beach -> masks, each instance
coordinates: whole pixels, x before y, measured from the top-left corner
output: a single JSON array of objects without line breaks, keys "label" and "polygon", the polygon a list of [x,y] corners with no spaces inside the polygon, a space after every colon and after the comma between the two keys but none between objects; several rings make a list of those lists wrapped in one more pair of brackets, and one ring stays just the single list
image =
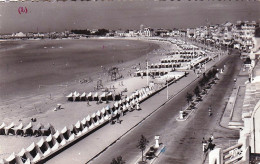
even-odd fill
[{"label": "beach", "polygon": [[[76,91],[80,93],[87,92],[94,92],[94,88],[97,84],[97,80],[102,79],[104,87],[111,87],[112,84],[119,89],[118,82],[112,82],[106,71],[102,70],[101,67],[106,68],[113,66],[117,66],[124,77],[124,83],[130,91],[140,88],[146,85],[146,79],[141,79],[141,77],[135,81],[131,78],[136,67],[143,68],[147,67],[145,62],[149,56],[149,61],[158,61],[162,52],[171,47],[166,43],[155,41],[142,41],[122,39],[89,39],[85,40],[45,40],[27,41],[1,42],[1,46],[8,47],[6,51],[1,50],[1,78],[1,112],[0,119],[7,124],[13,122],[17,125],[21,123],[25,125],[29,123],[31,118],[37,118],[37,122],[33,123],[34,127],[39,123],[45,124],[50,123],[54,125],[55,129],[60,130],[65,126],[68,126],[92,113],[102,109],[106,104],[95,105],[95,102],[90,102],[91,107],[87,108],[87,102],[78,102],[68,103],[66,97],[71,92]],[[2,142],[0,144],[2,148],[0,149],[1,158],[6,157],[13,151],[17,153],[22,148],[28,147],[33,141],[36,142],[41,138],[37,137],[5,136],[0,136]],[[61,103],[64,109],[56,112],[52,111],[56,107],[57,103]],[[17,141],[21,144],[13,147],[7,146],[13,141]],[[93,82],[83,83],[79,83],[83,79],[88,79],[91,78]],[[98,46],[84,45],[87,43],[95,44],[100,43]],[[5,64],[9,65],[7,70]],[[86,51],[90,56],[86,55]]]}]

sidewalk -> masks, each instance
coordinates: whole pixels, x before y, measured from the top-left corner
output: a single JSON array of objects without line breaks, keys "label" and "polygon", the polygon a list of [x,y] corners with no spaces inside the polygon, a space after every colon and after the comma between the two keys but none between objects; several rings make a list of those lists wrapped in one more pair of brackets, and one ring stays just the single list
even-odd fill
[{"label": "sidewalk", "polygon": [[[236,81],[234,85],[235,85],[229,98],[224,112],[223,116],[221,120],[220,125],[227,128],[239,128],[243,125],[242,116],[242,110],[243,102],[245,94],[245,83],[248,79],[248,77],[247,70],[243,71],[243,68],[241,68],[239,73],[236,77]],[[222,74],[225,74],[225,70],[224,73]]]},{"label": "sidewalk", "polygon": [[[149,116],[157,111],[163,105],[167,102],[167,93],[166,88],[145,101],[141,105],[141,111],[128,112],[126,116],[121,117],[122,121],[122,124],[108,125],[102,127],[102,130],[99,130],[94,133],[90,134],[87,139],[83,139],[68,149],[65,150],[58,155],[46,162],[49,163],[64,163],[69,161],[71,163],[78,163],[89,162],[97,156],[104,151],[110,146],[126,134],[133,129]],[[191,70],[188,75],[175,83],[169,86],[168,90],[169,98],[171,98],[176,95],[193,81],[197,79],[196,74]],[[216,62],[211,61],[207,64],[207,68],[212,67]]]}]

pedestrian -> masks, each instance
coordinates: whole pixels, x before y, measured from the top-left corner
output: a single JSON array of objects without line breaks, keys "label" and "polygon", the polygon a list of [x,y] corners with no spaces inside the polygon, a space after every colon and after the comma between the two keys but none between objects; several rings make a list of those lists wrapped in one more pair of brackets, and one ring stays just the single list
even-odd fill
[{"label": "pedestrian", "polygon": [[212,142],[214,139],[213,133],[210,138],[211,138]]},{"label": "pedestrian", "polygon": [[202,142],[203,150],[203,152],[206,152],[207,149],[206,148],[207,142],[203,136]]}]

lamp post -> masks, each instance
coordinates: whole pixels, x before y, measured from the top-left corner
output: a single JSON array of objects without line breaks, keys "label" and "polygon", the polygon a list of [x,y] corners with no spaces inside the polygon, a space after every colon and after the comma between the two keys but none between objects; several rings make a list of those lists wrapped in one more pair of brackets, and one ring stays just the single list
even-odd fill
[{"label": "lamp post", "polygon": [[167,101],[169,96],[168,93],[168,76],[166,81],[167,87]]},{"label": "lamp post", "polygon": [[149,84],[149,80],[148,67],[148,60],[146,64],[147,64],[147,73],[146,71],[147,79],[147,87]]}]

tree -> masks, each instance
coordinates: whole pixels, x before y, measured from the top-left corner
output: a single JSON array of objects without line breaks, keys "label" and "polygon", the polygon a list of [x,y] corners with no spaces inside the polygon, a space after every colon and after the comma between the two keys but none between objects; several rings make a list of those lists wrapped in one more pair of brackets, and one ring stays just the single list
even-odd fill
[{"label": "tree", "polygon": [[195,97],[198,97],[200,96],[200,90],[198,86],[196,86],[196,87],[193,92],[195,92],[193,93],[197,96]]},{"label": "tree", "polygon": [[188,103],[189,105],[192,100],[192,96],[193,97],[191,93],[187,92],[186,97],[186,99]]},{"label": "tree", "polygon": [[95,35],[100,36],[105,36],[108,32],[109,34],[109,30],[105,29],[97,29],[99,30],[95,32]]},{"label": "tree", "polygon": [[113,158],[111,163],[109,164],[125,164],[125,162],[122,157],[123,156],[118,156],[117,158]]},{"label": "tree", "polygon": [[139,141],[138,142],[137,148],[139,148],[142,152],[142,162],[143,160],[143,153],[146,148],[147,144],[148,145],[149,142],[142,134],[141,137]]}]

